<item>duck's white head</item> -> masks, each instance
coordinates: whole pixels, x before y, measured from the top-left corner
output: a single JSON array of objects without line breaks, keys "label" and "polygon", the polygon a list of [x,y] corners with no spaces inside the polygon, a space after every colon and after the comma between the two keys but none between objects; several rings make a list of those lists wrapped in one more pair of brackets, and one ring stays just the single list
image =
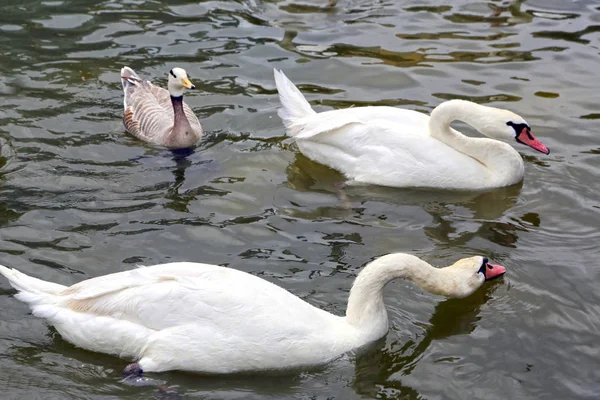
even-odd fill
[{"label": "duck's white head", "polygon": [[480,128],[481,132],[487,136],[498,139],[510,142],[515,140],[519,143],[524,144],[542,153],[549,154],[550,150],[543,144],[532,134],[530,125],[520,116],[508,110],[486,107],[490,111],[482,118],[485,122]]},{"label": "duck's white head", "polygon": [[452,265],[442,269],[445,283],[444,287],[448,292],[444,294],[454,297],[464,297],[468,296],[477,290],[485,282],[503,275],[506,271],[505,267],[489,263],[488,257],[475,256],[473,257],[460,259]]},{"label": "duck's white head", "polygon": [[170,70],[168,78],[168,91],[172,97],[178,97],[183,96],[185,89],[194,89],[195,87],[189,79],[185,70],[181,68],[174,68]]}]

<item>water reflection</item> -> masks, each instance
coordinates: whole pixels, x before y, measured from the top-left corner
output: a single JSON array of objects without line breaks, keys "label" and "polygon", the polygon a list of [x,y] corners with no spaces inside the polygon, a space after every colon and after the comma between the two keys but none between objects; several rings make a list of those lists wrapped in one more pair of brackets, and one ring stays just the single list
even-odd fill
[{"label": "water reflection", "polygon": [[[485,321],[501,338],[492,349],[483,342],[478,358],[469,356],[484,329],[476,310],[482,299],[441,302],[432,316],[430,303],[411,298],[391,322],[431,320],[424,330],[409,322],[408,329],[420,333],[417,340],[392,331],[372,355],[373,366],[343,358],[320,370],[265,378],[261,376],[218,378],[174,373],[156,377],[181,386],[184,394],[200,398],[356,398],[352,391],[390,397],[424,398],[432,376],[452,376],[452,390],[439,398],[531,398],[592,398],[598,389],[592,345],[599,321],[591,300],[597,298],[597,247],[592,239],[598,227],[598,109],[596,100],[598,8],[597,0],[455,1],[436,5],[408,0],[340,0],[328,10],[328,0],[134,1],[50,1],[3,2],[0,23],[0,96],[0,241],[0,263],[27,268],[39,278],[68,283],[82,280],[77,271],[91,277],[130,268],[131,264],[189,260],[230,263],[234,268],[265,275],[320,307],[342,314],[350,275],[369,257],[391,251],[420,249],[436,261],[484,251],[520,267],[511,271],[512,288],[505,298],[494,299],[505,312]],[[506,102],[558,143],[559,156],[541,159],[524,150],[527,174],[523,184],[487,193],[451,193],[373,187],[343,187],[343,176],[287,150],[275,109],[278,105],[271,66],[293,74],[314,105],[339,108],[362,105],[408,106],[422,111],[446,98],[464,97],[482,103]],[[7,281],[1,281],[0,349],[7,355],[0,363],[0,381],[7,397],[99,397],[152,398],[153,392],[118,385],[126,361],[76,349],[55,336],[43,321],[26,316],[26,308],[10,298]],[[200,91],[190,94],[189,102],[214,137],[185,157],[148,147],[123,133],[120,120],[122,93],[116,72],[127,63],[164,87],[166,67],[179,64],[196,77]],[[398,285],[390,285],[388,298],[391,312],[396,312]],[[523,396],[503,395],[513,383]],[[568,368],[564,359],[579,359],[580,368]],[[469,357],[467,370],[451,357]],[[498,355],[510,355],[508,371],[498,373],[506,359]],[[13,345],[35,349],[12,355]],[[534,360],[533,372],[520,372]]]},{"label": "water reflection", "polygon": [[[351,58],[356,57],[372,60],[378,59],[383,64],[399,67],[430,66],[440,63],[466,62],[488,64],[525,61],[535,61],[543,58],[535,53],[548,51],[561,52],[568,49],[564,47],[543,47],[525,50],[512,48],[522,47],[518,42],[506,43],[506,39],[519,34],[510,31],[479,34],[475,31],[465,30],[458,30],[435,32],[430,31],[403,33],[397,33],[396,37],[403,40],[427,41],[433,45],[440,40],[465,40],[498,42],[492,45],[497,51],[447,51],[439,52],[437,47],[421,47],[414,51],[398,51],[380,46],[367,47],[343,43],[337,43],[329,45],[321,45],[314,43],[298,43],[294,41],[298,35],[298,31],[287,28],[278,44],[284,49],[312,59],[339,57]],[[520,11],[524,0],[517,0],[506,5],[488,4],[492,14],[488,16],[478,14],[453,11],[452,6],[430,7],[425,6],[407,7],[403,11],[414,13],[436,13],[442,15],[444,19],[455,24],[477,24],[486,23],[495,28],[531,23],[535,11]],[[535,36],[581,41],[581,36],[595,32],[595,27],[588,27],[575,33],[556,32],[536,32]],[[285,6],[283,9],[291,13],[312,13],[330,9],[328,7],[310,6],[303,7]],[[577,14],[556,14],[566,18],[576,18]]]},{"label": "water reflection", "polygon": [[[321,218],[344,220],[362,220],[366,224],[370,224],[364,221],[365,203],[370,202],[380,202],[400,206],[417,206],[431,216],[431,222],[424,225],[423,230],[426,236],[440,248],[450,249],[466,245],[474,238],[483,237],[494,243],[507,247],[515,247],[518,237],[517,231],[528,230],[520,221],[502,221],[504,214],[515,205],[523,187],[523,182],[510,186],[483,192],[479,191],[451,191],[405,188],[393,188],[370,185],[356,185],[344,186],[345,179],[343,175],[332,169],[312,161],[301,154],[297,152],[294,162],[287,167],[288,187],[299,192],[317,192],[330,194],[328,202],[334,204],[312,208],[304,204],[299,204],[295,198],[285,203],[283,199],[279,200],[282,212],[293,217],[316,220]],[[533,213],[526,218],[537,220],[536,226],[539,226],[539,215]],[[336,197],[338,201],[331,201],[331,195]],[[389,218],[387,222],[394,224]]]},{"label": "water reflection", "polygon": [[448,299],[439,303],[429,321],[429,325],[422,336],[417,340],[410,340],[400,339],[389,344],[383,339],[357,352],[355,376],[352,382],[353,389],[359,394],[376,398],[387,398],[386,393],[398,391],[410,399],[421,398],[417,390],[402,384],[402,376],[409,375],[422,359],[424,354],[433,341],[440,340],[456,335],[469,334],[474,331],[477,326],[481,307],[491,298],[495,288],[500,282],[493,282],[486,285],[469,297],[462,299]]},{"label": "water reflection", "polygon": [[[63,370],[53,372],[73,385],[83,384],[92,388],[94,393],[108,395],[135,395],[135,398],[157,398],[164,399],[163,393],[154,386],[142,387],[133,387],[120,384],[123,368],[127,365],[127,361],[102,354],[89,352],[76,348],[59,337],[52,340],[52,348],[44,347],[21,347],[13,348],[17,361],[30,364],[34,359],[38,363],[49,354],[56,354],[67,367]],[[320,373],[325,367],[309,369],[265,372],[260,374],[244,373],[216,376],[174,371],[157,374],[147,374],[148,378],[154,382],[175,389],[179,395],[192,397],[209,395],[212,400],[217,392],[223,396],[232,395],[236,398],[241,395],[245,398],[261,398],[261,396],[274,396],[278,398],[289,398],[306,379],[308,373]],[[51,366],[37,365],[37,367],[50,370]]]},{"label": "water reflection", "polygon": [[336,6],[337,0],[321,0],[323,1],[318,1],[316,5],[293,3],[281,6],[280,9],[286,11],[290,13],[305,13],[326,12],[333,11],[334,7]]},{"label": "water reflection", "polygon": [[488,5],[491,10],[491,16],[484,16],[468,14],[458,12],[444,18],[455,23],[474,23],[487,22],[492,27],[512,26],[519,24],[523,24],[531,22],[533,18],[531,14],[521,11],[521,7],[525,0],[516,0],[505,5],[491,4]]},{"label": "water reflection", "polygon": [[[18,213],[11,209],[7,201],[1,198],[0,199],[0,227],[9,225],[10,222],[17,220],[23,213]],[[1,178],[0,180],[0,186],[2,183]],[[5,249],[0,249],[0,252],[4,250]]]},{"label": "water reflection", "polygon": [[175,180],[169,187],[165,196],[170,202],[164,205],[166,208],[170,208],[177,211],[184,212],[188,212],[187,206],[191,200],[195,200],[195,193],[191,192],[183,193],[178,193],[185,180],[185,171],[192,163],[189,157],[194,153],[194,149],[183,149],[181,150],[172,151],[173,157],[172,159],[175,163],[175,168],[172,170]]},{"label": "water reflection", "polygon": [[294,161],[288,165],[286,169],[287,179],[287,184],[290,188],[298,191],[307,192],[311,191],[330,192],[333,187],[340,186],[346,181],[345,177],[340,173],[335,170],[311,160],[296,150]]},{"label": "water reflection", "polygon": [[8,165],[10,161],[14,154],[12,149],[7,140],[3,140],[0,136],[0,182],[2,179],[3,173],[8,169]]},{"label": "water reflection", "polygon": [[[526,229],[512,222],[501,221],[505,212],[514,206],[519,196],[523,182],[509,187],[495,189],[486,193],[470,192],[460,195],[438,197],[435,201],[423,202],[423,209],[432,216],[433,226],[427,226],[423,228],[425,233],[431,240],[442,248],[450,249],[464,246],[476,237],[483,237],[494,243],[507,247],[514,247],[518,238],[517,231]],[[468,210],[470,214],[464,214]]]}]

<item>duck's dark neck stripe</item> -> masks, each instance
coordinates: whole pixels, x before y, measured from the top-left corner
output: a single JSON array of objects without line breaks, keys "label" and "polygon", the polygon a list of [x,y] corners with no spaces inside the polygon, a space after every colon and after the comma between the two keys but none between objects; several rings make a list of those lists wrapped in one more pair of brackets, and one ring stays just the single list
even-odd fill
[{"label": "duck's dark neck stripe", "polygon": [[189,126],[189,122],[185,114],[183,106],[183,95],[181,96],[171,96],[171,98],[174,114],[174,122],[173,133],[177,135],[179,131],[186,130]]},{"label": "duck's dark neck stripe", "polygon": [[185,115],[183,111],[183,95],[181,96],[171,96],[171,100],[173,107],[175,116],[179,113]]},{"label": "duck's dark neck stripe", "polygon": [[171,98],[172,103],[174,104],[179,103],[177,104],[182,104],[183,100],[183,95],[179,96],[170,96]]}]

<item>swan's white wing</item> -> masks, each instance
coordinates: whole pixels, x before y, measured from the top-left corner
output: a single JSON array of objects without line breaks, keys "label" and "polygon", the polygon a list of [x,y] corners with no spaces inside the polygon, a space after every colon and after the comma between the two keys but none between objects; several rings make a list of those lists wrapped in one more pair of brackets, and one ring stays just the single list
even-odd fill
[{"label": "swan's white wing", "polygon": [[219,330],[235,332],[239,325],[252,326],[262,329],[267,324],[283,327],[288,326],[297,332],[303,326],[314,327],[314,319],[326,313],[315,308],[283,289],[267,281],[237,270],[211,265],[191,263],[172,263],[113,274],[84,281],[63,291],[62,305],[76,311],[125,320],[156,330],[193,323],[210,325]]},{"label": "swan's white wing", "polygon": [[328,111],[311,115],[297,120],[289,127],[292,132],[295,139],[308,139],[313,137],[340,129],[348,125],[357,124],[363,124],[368,125],[376,121],[393,124],[400,124],[412,133],[416,135],[428,135],[428,123],[429,117],[422,113],[410,110],[401,109],[390,107],[379,106],[375,107],[359,107]]},{"label": "swan's white wing", "polygon": [[[420,113],[388,107],[365,107],[326,112],[304,119],[302,130],[296,134],[298,146],[305,155],[313,160],[338,170],[355,181],[391,186],[412,186],[468,188],[490,173],[488,169],[480,163],[429,135],[428,124],[429,117]],[[336,121],[340,127],[335,127],[332,121]]]}]

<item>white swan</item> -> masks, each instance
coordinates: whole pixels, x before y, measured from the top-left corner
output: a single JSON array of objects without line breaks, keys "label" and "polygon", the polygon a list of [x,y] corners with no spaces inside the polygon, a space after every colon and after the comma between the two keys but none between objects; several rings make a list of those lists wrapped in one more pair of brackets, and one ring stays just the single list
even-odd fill
[{"label": "white swan", "polygon": [[[518,152],[509,145],[494,139],[515,140],[549,155],[549,150],[532,135],[529,125],[519,116],[509,111],[480,105],[462,100],[452,100],[442,103],[432,111],[430,116],[414,111],[388,107],[360,107],[316,113],[298,89],[281,71],[274,70],[275,81],[282,106],[278,112],[290,136],[294,137],[301,152],[310,159],[335,169],[354,181],[394,187],[424,187],[454,189],[485,189],[512,185],[522,180],[524,175],[523,161]],[[455,120],[465,121],[489,138],[470,138],[451,128],[449,124]]]},{"label": "white swan", "polygon": [[144,141],[162,145],[173,149],[186,148],[195,145],[202,136],[203,132],[200,122],[192,110],[183,100],[183,96],[186,89],[194,89],[195,87],[188,78],[186,71],[181,68],[174,68],[170,70],[168,77],[168,90],[155,86],[151,82],[142,80],[130,67],[123,67],[121,71],[121,80],[124,92],[124,107],[123,122],[126,129],[129,133]]},{"label": "white swan", "polygon": [[126,368],[127,373],[139,374],[143,371],[183,370],[214,373],[291,368],[325,363],[351,350],[384,336],[388,329],[388,318],[383,302],[383,287],[394,278],[408,279],[429,292],[456,297],[467,297],[486,281],[505,273],[505,267],[488,263],[488,259],[478,256],[460,260],[451,266],[438,269],[412,255],[397,253],[380,257],[366,266],[358,275],[351,290],[345,317],[336,316],[313,306],[275,284],[241,271],[214,265],[184,262],[156,265],[89,279],[68,287],[40,280],[0,265],[0,271],[19,292],[16,297],[30,305],[34,315],[47,319],[66,340],[82,348],[138,360]]}]

